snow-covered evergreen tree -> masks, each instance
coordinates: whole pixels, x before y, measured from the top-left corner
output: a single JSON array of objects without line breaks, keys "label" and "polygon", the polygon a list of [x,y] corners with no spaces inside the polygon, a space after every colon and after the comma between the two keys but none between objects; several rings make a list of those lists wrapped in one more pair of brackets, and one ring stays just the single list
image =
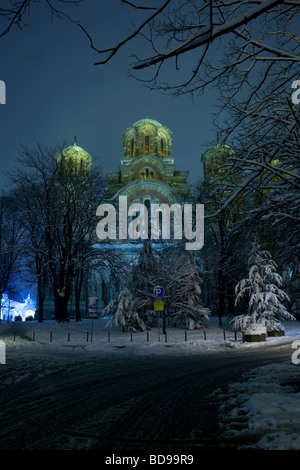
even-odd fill
[{"label": "snow-covered evergreen tree", "polygon": [[158,269],[157,261],[153,252],[150,240],[145,240],[141,249],[137,264],[130,267],[121,287],[117,295],[113,301],[103,309],[102,315],[112,315],[112,318],[108,321],[107,326],[117,325],[121,325],[125,330],[135,332],[140,331],[144,331],[150,327],[154,318],[153,303],[153,293],[155,284],[155,280]]},{"label": "snow-covered evergreen tree", "polygon": [[154,253],[150,240],[145,240],[137,262],[129,271],[116,297],[103,311],[102,315],[113,315],[106,326],[119,325],[129,331],[143,331],[151,326],[158,314],[154,310],[154,286],[162,286],[164,290],[164,310],[162,314],[163,320],[163,331],[165,333],[166,321],[170,320],[175,324],[183,324],[189,330],[205,327],[206,325],[204,320],[209,318],[210,310],[204,307],[201,300],[201,277],[193,253],[174,247],[165,249],[161,257]]},{"label": "snow-covered evergreen tree", "polygon": [[289,301],[287,294],[280,288],[282,284],[282,278],[276,271],[277,266],[268,251],[262,250],[260,246],[253,242],[251,252],[248,260],[249,272],[248,278],[242,279],[237,285],[235,289],[236,297],[235,303],[237,304],[245,297],[248,301],[248,309],[246,314],[237,316],[233,321],[235,329],[244,331],[250,325],[265,324],[267,332],[284,330],[282,323],[283,319],[295,320],[295,317],[289,313],[283,303]]},{"label": "snow-covered evergreen tree", "polygon": [[194,253],[187,251],[183,251],[169,271],[171,280],[172,280],[172,276],[176,281],[174,287],[169,304],[169,309],[175,311],[170,313],[170,319],[176,324],[183,321],[187,330],[200,329],[206,326],[205,319],[209,319],[210,310],[204,307],[201,298],[201,285],[202,281],[199,270],[196,264]]},{"label": "snow-covered evergreen tree", "polygon": [[135,332],[140,331],[145,331],[147,328],[147,326],[139,316],[137,310],[136,311],[137,304],[136,300],[127,286],[122,286],[117,296],[111,303],[107,305],[103,311],[102,315],[112,315],[106,326],[109,327],[109,326],[120,325],[127,331]]},{"label": "snow-covered evergreen tree", "polygon": [[294,314],[297,319],[300,320],[300,255],[296,254],[292,262],[289,262],[286,268],[286,290],[290,298],[289,311]]},{"label": "snow-covered evergreen tree", "polygon": [[153,300],[153,288],[158,271],[158,260],[153,250],[152,245],[150,240],[145,239],[138,258],[137,264],[133,266],[132,275],[132,286],[135,291],[140,291],[140,293],[143,293],[145,298],[150,294],[151,296],[151,300]]}]

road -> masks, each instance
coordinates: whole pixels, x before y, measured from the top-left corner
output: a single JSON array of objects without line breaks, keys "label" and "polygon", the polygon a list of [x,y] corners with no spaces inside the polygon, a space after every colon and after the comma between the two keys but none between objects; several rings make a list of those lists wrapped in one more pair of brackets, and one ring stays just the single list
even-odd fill
[{"label": "road", "polygon": [[24,355],[16,352],[9,357],[6,366],[0,366],[1,385],[0,434],[0,450],[92,450],[111,451],[182,452],[191,452],[203,449],[226,449],[229,444],[224,441],[218,425],[218,411],[210,396],[213,391],[239,379],[243,372],[265,364],[291,360],[291,346],[277,348],[252,349],[248,352],[238,351],[192,355],[131,356],[122,354],[100,358],[94,355],[88,356],[82,353],[58,353],[51,358]]}]

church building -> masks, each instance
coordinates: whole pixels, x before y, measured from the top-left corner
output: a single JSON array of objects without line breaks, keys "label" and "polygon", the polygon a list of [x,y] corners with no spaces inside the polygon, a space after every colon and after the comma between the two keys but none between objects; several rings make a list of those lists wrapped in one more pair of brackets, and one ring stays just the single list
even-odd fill
[{"label": "church building", "polygon": [[[117,208],[120,196],[126,196],[128,206],[135,203],[144,204],[149,209],[151,204],[181,205],[188,201],[191,187],[187,180],[189,172],[176,170],[172,153],[172,131],[157,121],[147,117],[136,122],[127,128],[123,133],[123,150],[118,170],[107,173],[106,202]],[[104,307],[111,299],[114,294],[114,281],[111,272],[102,268],[98,273],[96,269],[84,283],[80,302],[82,315],[88,312],[89,300],[94,297],[98,298],[100,309]],[[75,139],[74,145],[69,146],[56,156],[58,173],[69,175],[73,177],[89,177],[92,162],[92,158],[85,150],[78,146]],[[138,255],[142,244],[142,239],[133,240],[129,238],[125,240],[115,240],[108,244],[105,249],[115,250],[116,255],[129,260]],[[46,316],[53,311],[53,300],[51,295],[45,301],[45,312]],[[73,293],[71,295],[68,308],[70,317],[74,316],[75,302]],[[98,241],[100,255],[105,243]]]},{"label": "church building", "polygon": [[[181,206],[189,200],[191,186],[187,181],[189,171],[177,171],[171,151],[172,147],[172,131],[157,121],[147,117],[136,122],[127,128],[123,133],[123,152],[118,171],[107,172],[106,201],[118,209],[120,196],[126,196],[128,207],[133,204],[144,204],[150,216],[150,204],[166,204],[170,207],[173,203]],[[142,243],[141,239],[133,240],[129,238],[125,240],[117,240],[111,243],[111,249],[129,261],[138,256]],[[108,271],[106,279],[104,273],[102,285],[102,307],[113,293],[112,283]],[[160,248],[159,239],[156,243],[156,249]],[[109,287],[110,292],[106,292]]]}]

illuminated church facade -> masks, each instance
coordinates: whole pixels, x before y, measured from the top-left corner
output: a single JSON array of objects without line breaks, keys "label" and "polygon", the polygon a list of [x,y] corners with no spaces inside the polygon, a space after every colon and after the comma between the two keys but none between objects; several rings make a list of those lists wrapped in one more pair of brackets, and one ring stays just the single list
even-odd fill
[{"label": "illuminated church facade", "polygon": [[108,182],[107,189],[107,198],[113,201],[122,196],[127,196],[128,204],[135,203],[166,203],[170,205],[174,203],[180,203],[184,200],[189,197],[190,189],[187,179],[189,172],[176,170],[174,159],[171,154],[172,140],[172,133],[167,127],[152,119],[146,118],[136,122],[125,130],[123,134],[123,147],[124,151],[118,171],[107,173]]},{"label": "illuminated church facade", "polygon": [[[141,204],[145,205],[150,216],[150,208],[152,204],[183,205],[189,198],[191,186],[187,180],[190,172],[186,170],[182,171],[177,170],[172,153],[172,133],[170,129],[157,121],[147,117],[134,123],[125,130],[122,135],[123,147],[123,152],[118,170],[107,173],[106,201],[118,209],[120,196],[126,196],[128,207],[133,204]],[[121,240],[111,243],[111,249],[129,261],[138,256],[142,243],[141,239],[133,240],[129,238],[125,240]],[[102,290],[99,296],[103,307],[113,294],[113,284],[110,278],[110,273],[106,272],[107,278],[103,272],[101,282]],[[156,244],[156,248],[160,249],[159,240]]]}]

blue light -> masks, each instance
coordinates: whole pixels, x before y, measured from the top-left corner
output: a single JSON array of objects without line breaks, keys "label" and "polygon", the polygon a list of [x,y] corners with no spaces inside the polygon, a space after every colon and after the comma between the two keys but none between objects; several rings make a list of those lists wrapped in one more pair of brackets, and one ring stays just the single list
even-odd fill
[{"label": "blue light", "polygon": [[36,308],[36,304],[30,296],[30,292],[24,302],[20,302],[13,300],[9,299],[8,291],[6,291],[2,294],[1,305],[1,320],[6,320],[9,315],[9,320],[15,320],[15,316],[16,317],[20,316],[23,322],[29,317],[34,317]]}]

